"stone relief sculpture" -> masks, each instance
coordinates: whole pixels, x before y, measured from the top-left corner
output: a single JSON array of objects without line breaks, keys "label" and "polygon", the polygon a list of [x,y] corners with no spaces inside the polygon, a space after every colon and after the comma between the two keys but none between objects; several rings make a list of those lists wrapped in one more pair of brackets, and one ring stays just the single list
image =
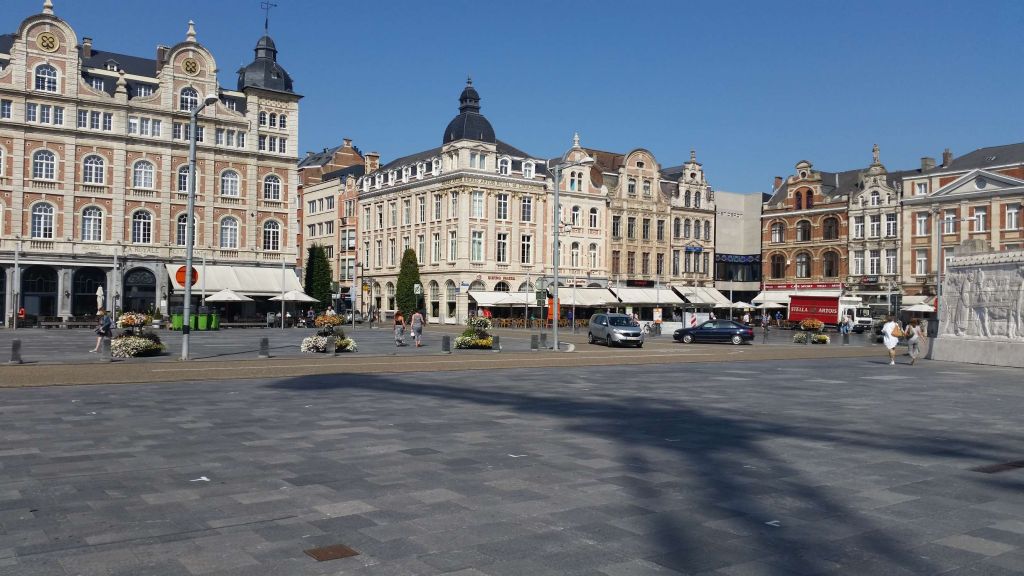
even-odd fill
[{"label": "stone relief sculpture", "polygon": [[999,257],[980,259],[975,264],[969,256],[954,264],[944,280],[940,311],[941,337],[958,337],[981,340],[1024,341],[1024,253]]}]

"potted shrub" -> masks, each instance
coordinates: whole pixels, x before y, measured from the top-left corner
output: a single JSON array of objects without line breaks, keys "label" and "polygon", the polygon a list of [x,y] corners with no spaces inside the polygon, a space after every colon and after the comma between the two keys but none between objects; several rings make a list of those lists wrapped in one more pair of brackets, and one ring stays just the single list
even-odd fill
[{"label": "potted shrub", "polygon": [[340,327],[342,323],[342,317],[335,315],[325,315],[316,316],[314,323],[318,330],[316,334],[305,338],[301,341],[300,350],[305,353],[326,353],[328,343],[333,339],[335,343],[335,349],[339,352],[357,352],[357,344],[355,340],[347,337]]},{"label": "potted shrub", "polygon": [[493,345],[493,339],[488,331],[492,328],[492,324],[489,318],[478,316],[467,318],[467,327],[461,335],[455,339],[455,347],[458,349],[492,349]]}]

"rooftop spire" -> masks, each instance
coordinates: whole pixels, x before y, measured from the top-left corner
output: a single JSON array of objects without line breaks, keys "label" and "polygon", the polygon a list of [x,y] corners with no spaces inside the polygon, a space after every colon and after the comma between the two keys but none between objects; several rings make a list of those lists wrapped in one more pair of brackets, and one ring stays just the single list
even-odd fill
[{"label": "rooftop spire", "polygon": [[696,153],[694,149],[691,149],[690,154],[690,162],[695,164],[696,160]]},{"label": "rooftop spire", "polygon": [[573,148],[579,148],[580,146],[580,140],[579,135],[577,130],[575,133],[574,131],[573,144]]},{"label": "rooftop spire", "polygon": [[195,21],[189,20],[188,25],[186,36],[186,41],[192,42],[196,42],[196,32],[194,22]]},{"label": "rooftop spire", "polygon": [[53,15],[54,13],[53,8],[53,4],[51,0],[44,0],[42,14]]},{"label": "rooftop spire", "polygon": [[269,29],[269,14],[271,9],[277,7],[277,4],[266,1],[261,2],[260,6],[265,12],[265,24],[264,28],[265,30],[265,34],[267,34]]}]

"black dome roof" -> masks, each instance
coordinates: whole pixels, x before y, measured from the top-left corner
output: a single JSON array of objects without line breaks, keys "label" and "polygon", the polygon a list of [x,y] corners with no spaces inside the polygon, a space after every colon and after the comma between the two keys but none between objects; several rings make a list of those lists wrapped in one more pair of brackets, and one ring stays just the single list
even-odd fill
[{"label": "black dome roof", "polygon": [[258,42],[255,49],[255,60],[250,64],[239,70],[238,87],[240,91],[247,87],[253,87],[284,92],[293,92],[293,81],[285,69],[276,62],[277,51],[275,43],[268,35],[264,35]]},{"label": "black dome roof", "polygon": [[460,96],[460,114],[451,121],[446,129],[443,139],[443,145],[458,140],[466,139],[490,143],[496,143],[495,133],[490,123],[480,112],[480,96],[472,85],[472,81],[468,78],[466,86]]}]

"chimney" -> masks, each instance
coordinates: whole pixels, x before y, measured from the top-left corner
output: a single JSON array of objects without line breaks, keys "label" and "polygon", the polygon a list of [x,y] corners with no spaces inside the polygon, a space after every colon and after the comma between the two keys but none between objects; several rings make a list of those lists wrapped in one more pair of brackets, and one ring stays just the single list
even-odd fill
[{"label": "chimney", "polygon": [[935,167],[936,163],[934,158],[930,157],[921,157],[921,170],[926,171],[931,169]]},{"label": "chimney", "polygon": [[774,183],[773,190],[777,190],[781,186],[783,182],[783,178],[780,176],[775,176],[774,179]]},{"label": "chimney", "polygon": [[953,160],[953,154],[949,148],[945,148],[943,152],[942,159],[943,159],[942,164],[943,167],[949,167]]},{"label": "chimney", "polygon": [[162,45],[158,45],[157,48],[156,61],[157,59],[157,67],[161,68],[165,63],[168,51],[168,47]]},{"label": "chimney", "polygon": [[375,171],[379,168],[379,153],[375,152],[370,152],[365,155],[364,159],[364,163],[365,173],[369,174]]},{"label": "chimney", "polygon": [[349,138],[344,138],[343,141],[343,148],[351,148],[352,146],[352,140]]},{"label": "chimney", "polygon": [[82,48],[81,53],[83,58],[88,58],[92,56],[92,38],[88,37],[83,37],[82,42]]}]

